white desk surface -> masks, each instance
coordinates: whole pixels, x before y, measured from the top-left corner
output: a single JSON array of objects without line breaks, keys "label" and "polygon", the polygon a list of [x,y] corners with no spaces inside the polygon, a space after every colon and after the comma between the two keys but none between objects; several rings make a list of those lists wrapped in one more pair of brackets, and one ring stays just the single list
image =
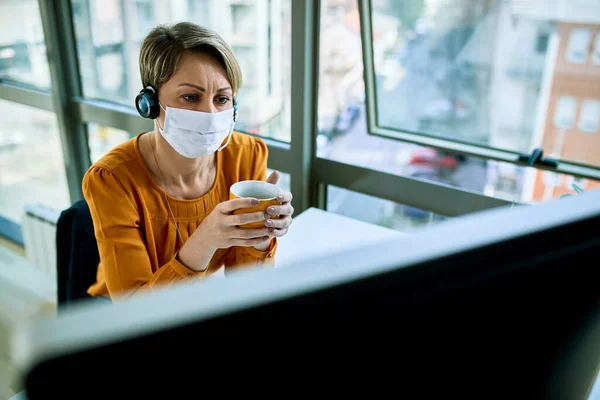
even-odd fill
[{"label": "white desk surface", "polygon": [[[394,230],[315,208],[310,208],[300,214],[294,216],[293,221],[286,236],[278,239],[278,246],[275,258],[275,267],[279,268],[287,265],[323,255],[327,255],[358,246],[368,245],[370,243],[395,237],[400,238],[408,234]],[[224,267],[211,275],[211,278],[221,278],[225,276]]]},{"label": "white desk surface", "polygon": [[295,217],[286,236],[279,239],[278,248],[275,258],[276,266],[281,267],[289,263],[338,252],[351,248],[395,237],[402,237],[408,234],[397,231],[336,214],[315,208],[310,208]]}]

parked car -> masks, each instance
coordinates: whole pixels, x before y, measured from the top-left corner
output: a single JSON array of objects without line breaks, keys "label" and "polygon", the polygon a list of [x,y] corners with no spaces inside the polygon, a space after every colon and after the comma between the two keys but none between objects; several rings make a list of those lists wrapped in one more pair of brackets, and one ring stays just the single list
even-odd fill
[{"label": "parked car", "polygon": [[340,114],[339,114],[336,122],[335,129],[336,133],[344,133],[351,129],[351,128],[354,123],[358,118],[360,114],[360,108],[356,105],[350,105]]},{"label": "parked car", "polygon": [[[464,158],[452,154],[440,152],[431,148],[418,148],[412,155],[408,163],[409,166],[420,166],[443,170],[454,170],[457,168],[460,161],[464,160]],[[419,170],[416,168],[412,170]]]},{"label": "parked car", "polygon": [[318,120],[318,134],[330,140],[333,136],[345,133],[351,129],[353,125],[360,115],[360,107],[357,105],[350,105],[343,111],[336,115],[319,115]]}]

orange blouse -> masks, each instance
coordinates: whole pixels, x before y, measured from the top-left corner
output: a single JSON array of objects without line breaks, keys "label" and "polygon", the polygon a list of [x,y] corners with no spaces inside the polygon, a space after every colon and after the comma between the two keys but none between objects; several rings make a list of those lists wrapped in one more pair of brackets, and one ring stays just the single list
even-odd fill
[{"label": "orange blouse", "polygon": [[[84,197],[90,208],[100,256],[96,282],[87,291],[92,296],[115,297],[134,294],[161,285],[188,279],[203,278],[224,266],[225,270],[262,264],[272,265],[278,242],[273,238],[270,248],[263,252],[250,247],[235,247],[217,250],[206,269],[199,273],[186,267],[175,258],[182,244],[166,203],[165,193],[153,180],[142,159],[138,145],[140,134],[117,146],[92,165],[83,178],[82,187]],[[213,187],[202,197],[190,201],[167,196],[184,243],[204,219],[219,203],[229,200],[229,189],[232,184],[242,180],[266,180],[268,149],[262,140],[235,131],[227,147],[217,154],[217,172]]]}]

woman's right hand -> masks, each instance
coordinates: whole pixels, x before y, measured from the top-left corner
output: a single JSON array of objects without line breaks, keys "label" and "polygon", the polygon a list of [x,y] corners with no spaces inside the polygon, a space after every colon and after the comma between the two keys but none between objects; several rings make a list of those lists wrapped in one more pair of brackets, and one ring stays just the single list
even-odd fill
[{"label": "woman's right hand", "polygon": [[215,208],[202,222],[181,249],[178,255],[179,261],[189,268],[196,271],[204,271],[217,249],[228,248],[235,246],[254,247],[265,245],[271,241],[274,229],[265,227],[254,229],[239,228],[239,225],[256,222],[264,221],[269,217],[263,212],[258,212],[233,215],[234,210],[254,207],[259,204],[257,199],[240,198],[219,203]]}]

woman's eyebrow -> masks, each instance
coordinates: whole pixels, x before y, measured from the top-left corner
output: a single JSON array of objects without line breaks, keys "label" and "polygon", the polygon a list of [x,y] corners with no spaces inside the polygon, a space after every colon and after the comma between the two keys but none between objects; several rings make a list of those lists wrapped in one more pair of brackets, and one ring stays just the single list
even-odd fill
[{"label": "woman's eyebrow", "polygon": [[177,86],[189,86],[195,88],[200,91],[203,92],[205,92],[205,88],[202,87],[194,84],[188,83],[182,83]]},{"label": "woman's eyebrow", "polygon": [[[203,92],[207,91],[202,87],[194,84],[188,83],[182,83],[177,86],[187,86],[195,88],[200,91]],[[218,89],[217,92],[221,92],[229,90],[231,90],[231,88],[229,87],[225,87]]]}]

